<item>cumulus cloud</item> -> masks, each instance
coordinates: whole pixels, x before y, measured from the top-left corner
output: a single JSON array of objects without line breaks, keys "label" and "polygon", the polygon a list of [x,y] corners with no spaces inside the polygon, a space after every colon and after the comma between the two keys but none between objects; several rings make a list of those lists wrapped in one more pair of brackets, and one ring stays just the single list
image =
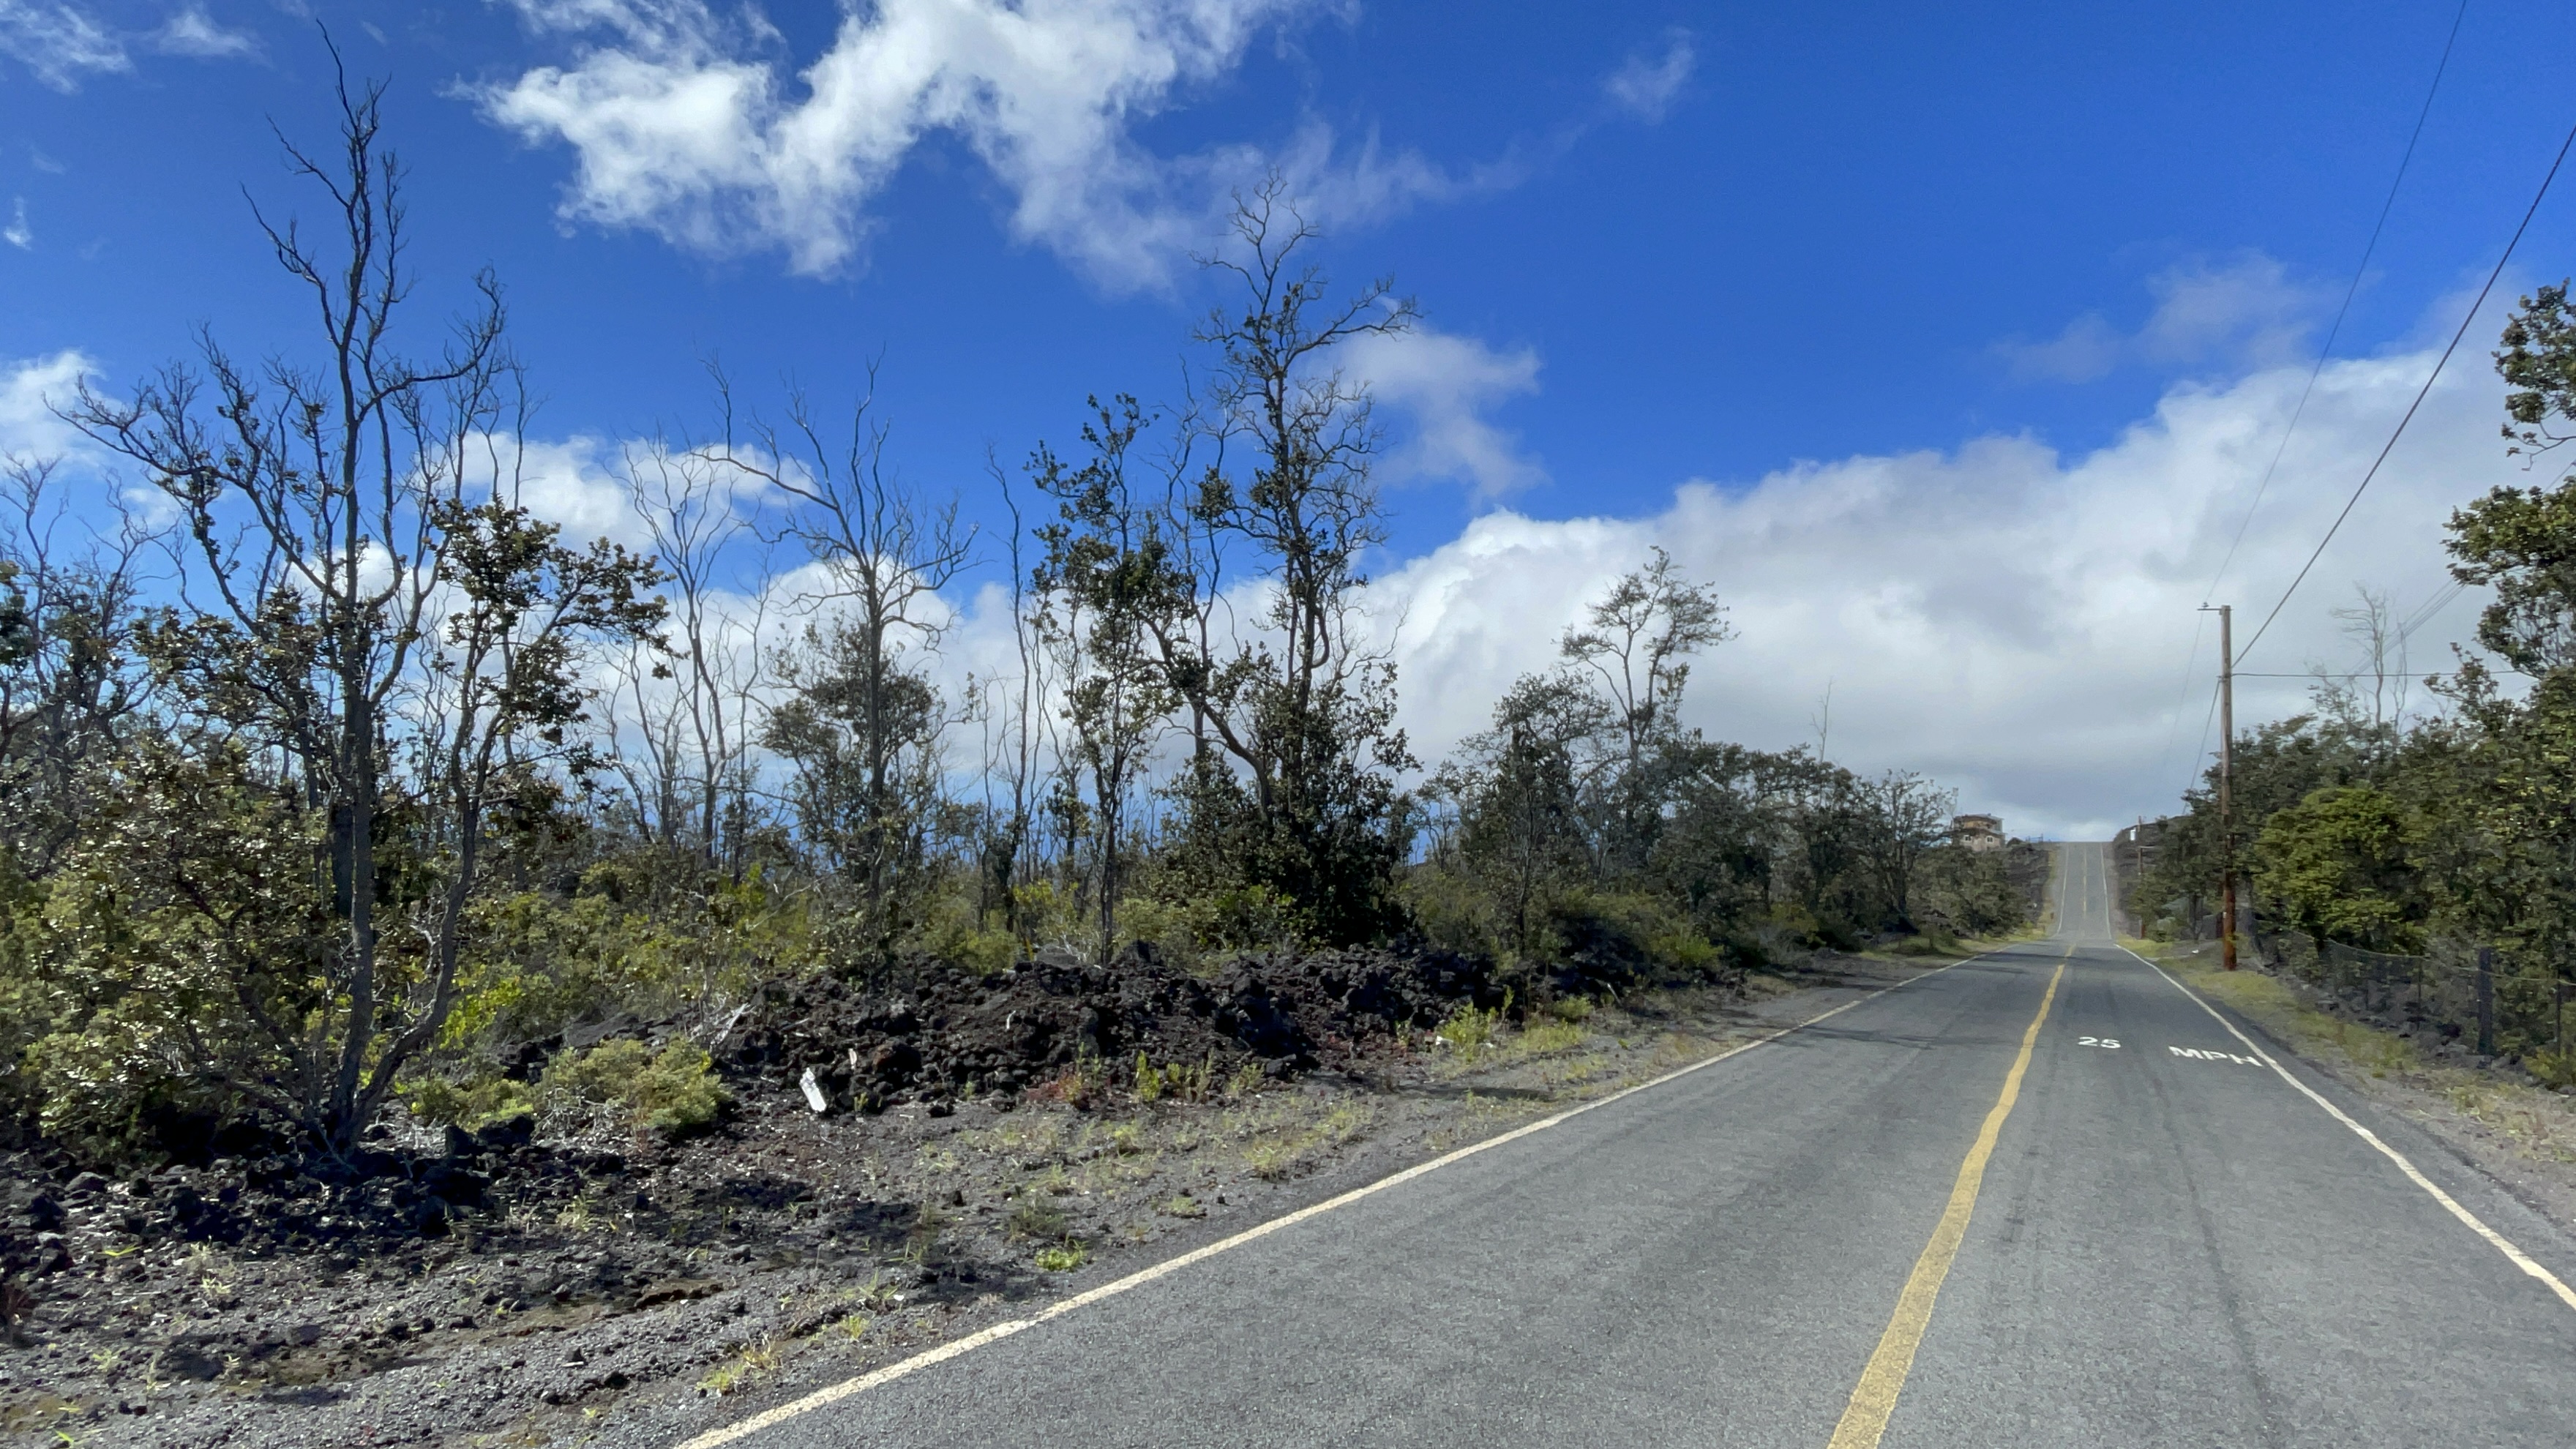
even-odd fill
[{"label": "cumulus cloud", "polygon": [[1487,414],[1501,402],[1538,391],[1539,357],[1530,347],[1499,351],[1476,339],[1419,326],[1404,333],[1363,335],[1348,346],[1346,362],[1353,376],[1368,381],[1378,399],[1403,412],[1410,424],[1389,461],[1390,479],[1439,478],[1463,481],[1483,500],[1506,498],[1544,480],[1544,467],[1523,452],[1516,435],[1494,423]]},{"label": "cumulus cloud", "polygon": [[0,240],[21,250],[32,250],[34,236],[28,221],[26,204],[23,197],[15,197],[13,201],[10,224],[4,229],[0,229]]},{"label": "cumulus cloud", "polygon": [[1664,120],[1696,65],[1696,51],[1689,33],[1677,30],[1668,34],[1660,56],[1641,52],[1632,54],[1603,83],[1604,92],[1614,105],[1651,125]]},{"label": "cumulus cloud", "polygon": [[[2263,369],[2225,386],[2179,385],[2112,445],[2070,458],[2029,437],[1984,437],[1954,449],[1796,466],[1741,486],[1689,481],[1652,517],[1545,520],[1495,511],[1432,553],[1380,572],[1381,609],[1400,624],[1403,722],[1426,759],[1473,731],[1512,676],[1551,665],[1560,630],[1654,544],[1723,592],[1741,635],[1694,666],[1688,718],[1714,735],[1774,749],[1815,742],[1818,702],[1831,688],[1831,754],[1857,768],[1921,768],[1962,789],[1962,807],[1997,809],[2017,831],[2096,838],[2137,814],[2168,810],[2191,773],[2215,663],[2205,639],[2186,674],[2197,604],[2304,380],[2305,368]],[[2358,579],[2393,592],[2401,614],[2442,591],[2441,523],[2458,503],[2497,482],[2531,482],[2496,442],[2497,387],[2474,369],[2446,377],[2316,574],[2245,668],[2294,675],[2313,662],[2348,668],[2353,649],[2328,614]],[[2242,643],[2315,542],[2431,364],[2429,354],[2330,364],[2234,571]],[[2301,680],[2248,678],[2239,685],[2240,722],[2287,715],[2305,701]],[[2417,639],[2416,668],[2446,668],[2444,641],[2468,637],[2478,599],[2455,600]]]},{"label": "cumulus cloud", "polygon": [[257,39],[247,32],[227,29],[214,20],[202,5],[190,4],[169,19],[152,37],[154,47],[164,53],[206,59],[224,59],[252,55],[259,49]]},{"label": "cumulus cloud", "polygon": [[648,542],[649,532],[633,507],[617,450],[597,437],[577,436],[559,441],[532,440],[515,446],[505,437],[485,440],[498,460],[496,473],[513,481],[517,501],[540,520],[559,526],[568,540],[604,539],[634,548]]},{"label": "cumulus cloud", "polygon": [[1418,200],[1503,185],[1515,172],[1508,162],[1458,175],[1366,136],[1348,155],[1329,128],[1308,120],[1277,153],[1244,144],[1166,159],[1138,145],[1130,129],[1233,71],[1258,33],[1317,8],[1317,0],[902,0],[847,8],[829,49],[791,77],[782,36],[755,10],[719,13],[700,0],[513,0],[534,30],[571,39],[571,62],[538,67],[474,93],[486,117],[533,143],[563,142],[578,158],[563,210],[567,219],[648,229],[677,244],[717,254],[777,246],[798,272],[829,273],[850,264],[867,238],[876,199],[915,148],[934,136],[954,137],[974,153],[1011,194],[1009,226],[1019,239],[1049,246],[1113,290],[1161,287],[1178,261],[1214,235],[1216,212],[1233,189],[1279,169],[1317,220],[1379,215]]},{"label": "cumulus cloud", "polygon": [[0,361],[0,453],[37,457],[63,456],[82,452],[87,441],[53,412],[54,407],[67,405],[76,397],[81,380],[98,372],[98,362],[81,351],[66,349],[44,357]]},{"label": "cumulus cloud", "polygon": [[2088,382],[2130,364],[2193,367],[2215,364],[2236,371],[2285,363],[2304,348],[2320,293],[2291,279],[2281,262],[2255,252],[2217,261],[2198,259],[2167,268],[2148,279],[2147,288],[2157,305],[2137,333],[2124,333],[2096,311],[2080,315],[2055,337],[2037,341],[2011,339],[1995,348],[2017,378],[2027,381]]},{"label": "cumulus cloud", "polygon": [[131,70],[131,62],[119,38],[84,9],[69,3],[44,3],[40,0],[0,0],[0,53],[19,61],[41,82],[64,93],[76,90],[83,72],[116,73]]},{"label": "cumulus cloud", "polygon": [[[1691,479],[1646,516],[1545,519],[1498,508],[1430,552],[1376,566],[1369,613],[1400,669],[1400,721],[1425,761],[1438,761],[1478,728],[1516,675],[1553,666],[1560,633],[1654,545],[1722,592],[1740,634],[1695,663],[1685,718],[1711,735],[1774,750],[1815,743],[1820,700],[1831,690],[1831,756],[1857,769],[1918,768],[1959,789],[1962,807],[1997,811],[2017,833],[2097,839],[2136,815],[2167,811],[2197,769],[2215,654],[2195,612],[2306,378],[2298,364],[2169,388],[2154,411],[2106,446],[2069,456],[2030,436],[1983,436],[1950,448],[1795,465],[1747,482]],[[2403,615],[2448,591],[2440,541],[2449,510],[2495,484],[2537,481],[2500,450],[2498,387],[2475,368],[2441,384],[2302,594],[2245,661],[2238,716],[2247,725],[2304,708],[2307,684],[2306,667],[2353,668],[2357,651],[2331,614],[2357,580],[2389,592]],[[2427,352],[2329,364],[2230,577],[2242,644],[2333,516],[2432,363]],[[580,438],[528,445],[521,497],[573,536],[642,541],[619,477],[632,448]],[[935,611],[946,635],[933,669],[953,699],[1017,669],[1005,586],[957,588]],[[1404,379],[1463,369],[1489,378],[1487,397],[1519,396],[1535,384],[1535,358],[1429,332],[1405,352],[1358,358],[1393,398]],[[830,589],[807,564],[761,581],[745,575],[724,606],[741,630],[783,639]],[[12,368],[0,393],[0,437],[23,424],[40,373],[64,387],[88,362],[67,354]],[[2415,639],[2415,669],[2448,668],[2447,641],[2469,637],[2480,595],[2454,597]],[[972,770],[975,742],[961,734],[955,765]],[[1250,584],[1237,616],[1256,615]]]}]

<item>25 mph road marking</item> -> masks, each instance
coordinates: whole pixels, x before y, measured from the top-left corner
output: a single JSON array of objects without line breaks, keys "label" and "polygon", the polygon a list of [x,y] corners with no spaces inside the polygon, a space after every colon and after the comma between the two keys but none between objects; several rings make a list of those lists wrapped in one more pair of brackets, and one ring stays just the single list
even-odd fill
[{"label": "25 mph road marking", "polygon": [[1955,1180],[1953,1191],[1932,1236],[1903,1288],[1894,1314],[1852,1394],[1826,1449],[1874,1449],[1881,1439],[1931,1317],[1937,1295],[1963,1240],[1988,1162],[2005,1121],[2014,1106],[2038,1036],[2067,968],[2061,959],[2026,1033],[1994,1107],[1990,1110]]},{"label": "25 mph road marking", "polygon": [[2263,1064],[2259,1058],[2243,1056],[2219,1050],[2198,1049],[2179,1046],[2170,1046],[2169,1050],[2173,1055],[2190,1059],[2233,1062],[2237,1064],[2259,1066]]}]

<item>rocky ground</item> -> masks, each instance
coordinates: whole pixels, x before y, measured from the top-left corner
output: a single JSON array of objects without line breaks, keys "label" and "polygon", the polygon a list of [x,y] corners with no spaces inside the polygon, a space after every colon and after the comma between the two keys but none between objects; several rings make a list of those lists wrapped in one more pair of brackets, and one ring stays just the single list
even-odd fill
[{"label": "rocky ground", "polygon": [[1614,1007],[1574,994],[1507,1016],[1500,987],[1452,962],[1405,967],[1357,954],[1251,967],[1207,982],[1144,961],[1097,973],[1064,962],[892,996],[816,987],[755,1005],[719,1044],[738,1105],[717,1132],[691,1140],[530,1140],[523,1126],[433,1143],[386,1141],[351,1174],[309,1169],[285,1158],[227,1159],[115,1181],[38,1152],[0,1156],[0,1222],[21,1268],[0,1368],[0,1445],[667,1444],[783,1397],[865,1369],[1551,1110],[1698,1059],[1744,1036],[1934,965],[1840,958],[1731,985],[1632,993]]}]

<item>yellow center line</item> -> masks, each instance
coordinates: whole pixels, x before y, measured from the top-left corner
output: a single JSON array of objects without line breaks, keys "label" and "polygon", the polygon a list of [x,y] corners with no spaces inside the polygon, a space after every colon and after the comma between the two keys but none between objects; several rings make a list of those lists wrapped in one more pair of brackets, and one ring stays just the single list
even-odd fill
[{"label": "yellow center line", "polygon": [[2066,969],[2067,959],[2061,959],[1994,1104],[1960,1169],[1944,1212],[1904,1286],[1892,1317],[1857,1384],[1828,1444],[1828,1449],[1875,1449],[1884,1433],[1932,1315],[1936,1299],[1968,1227],[1986,1166],[2017,1097],[2040,1031]]}]

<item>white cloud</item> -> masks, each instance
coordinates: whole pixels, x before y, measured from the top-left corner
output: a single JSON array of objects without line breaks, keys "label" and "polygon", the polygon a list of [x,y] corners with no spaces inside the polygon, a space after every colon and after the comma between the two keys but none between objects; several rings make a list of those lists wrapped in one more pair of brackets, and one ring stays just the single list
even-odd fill
[{"label": "white cloud", "polygon": [[96,374],[97,361],[77,350],[66,349],[41,358],[0,360],[0,452],[39,458],[83,453],[87,441],[54,413],[53,409],[73,403],[83,378]]},{"label": "white cloud", "polygon": [[1996,351],[2004,357],[2016,379],[2079,382],[2095,381],[2119,366],[2130,349],[2130,340],[2099,313],[2088,311],[2070,322],[2058,336],[2039,342],[2012,340],[1997,344]]},{"label": "white cloud", "polygon": [[[1831,755],[1856,769],[1919,768],[1960,789],[1963,808],[1995,809],[2019,833],[2096,839],[2136,815],[2167,811],[2192,774],[2215,661],[2206,635],[2185,668],[2206,589],[2307,374],[2297,364],[2170,388],[2152,414],[2093,452],[2065,456],[2029,436],[1978,437],[1952,449],[1794,465],[1745,484],[1686,481],[1649,517],[1543,520],[1497,510],[1425,555],[1378,568],[1374,602],[1400,666],[1401,721],[1422,758],[1435,762],[1478,727],[1516,674],[1551,666],[1560,631],[1654,544],[1722,592],[1741,635],[1696,663],[1687,718],[1713,736],[1778,750],[1813,741],[1819,700],[1832,689]],[[2501,454],[2499,386],[2482,368],[2448,374],[2302,593],[2248,658],[2238,697],[2242,728],[2304,707],[2302,672],[2311,662],[2349,668],[2355,650],[2328,614],[2359,580],[2390,591],[2404,614],[2445,589],[2441,524],[2458,504],[2496,484],[2541,481]],[[2242,645],[2332,518],[2432,363],[2427,350],[2328,365],[2221,597],[2237,604]],[[1397,406],[1481,422],[1482,408],[1535,386],[1537,359],[1446,334],[1417,333],[1405,349],[1351,360]],[[579,438],[529,446],[526,499],[572,535],[637,539],[610,444]],[[1016,669],[1003,588],[959,588],[942,607],[955,626],[935,667],[950,694]],[[1512,477],[1510,440],[1456,431],[1428,451],[1470,478]],[[2457,598],[2414,640],[2414,669],[2447,668],[2447,641],[2469,637],[2480,595]],[[785,629],[818,588],[810,564],[741,593],[774,602],[768,629]],[[0,437],[40,367],[67,384],[87,360],[68,354],[19,367],[0,391]],[[1436,380],[1468,375],[1441,403]],[[958,767],[971,768],[972,740],[960,736]]]},{"label": "white cloud", "polygon": [[2086,383],[2129,363],[2191,367],[2215,364],[2236,371],[2286,363],[2305,346],[2319,293],[2293,281],[2280,261],[2249,252],[2218,263],[2203,258],[2169,267],[2147,280],[2157,306],[2136,335],[2122,333],[2096,311],[2079,315],[2056,337],[2042,341],[2008,340],[1995,347],[2018,379]]},{"label": "white cloud", "polygon": [[82,72],[120,73],[132,68],[121,41],[85,10],[70,3],[43,3],[39,0],[0,0],[0,54],[16,59],[46,85],[65,92],[76,90]]},{"label": "white cloud", "polygon": [[1615,105],[1652,125],[1664,120],[1696,65],[1696,51],[1689,33],[1677,30],[1668,34],[1661,56],[1650,56],[1642,51],[1631,55],[1604,82],[1604,91]]},{"label": "white cloud", "polygon": [[[1831,754],[1857,768],[1916,767],[1961,788],[1963,808],[1995,808],[2019,831],[2097,838],[2137,814],[2168,810],[2190,774],[2215,664],[2204,639],[2186,683],[2184,662],[2204,590],[2305,377],[2304,366],[2262,370],[2226,386],[2181,385],[2112,445],[2068,458],[2027,437],[1984,437],[1955,449],[1796,466],[1739,487],[1691,481],[1654,517],[1545,521],[1497,511],[1448,544],[1380,575],[1385,613],[1401,617],[1402,721],[1427,760],[1475,728],[1513,675],[1550,665],[1560,630],[1655,543],[1723,593],[1742,635],[1695,665],[1688,717],[1713,735],[1773,749],[1814,742],[1818,700],[1832,688]],[[2495,483],[2536,481],[2501,454],[2499,388],[2480,368],[2447,375],[2334,546],[2245,666],[2259,673],[2296,673],[2315,661],[2348,668],[2352,650],[2327,615],[2358,579],[2395,592],[2402,613],[2442,588],[2441,525],[2451,508]],[[2232,575],[2242,645],[2312,547],[2431,364],[2429,353],[2330,364]],[[2448,667],[2447,641],[2468,637],[2479,599],[2458,599],[2415,641],[2415,669]],[[2239,686],[2240,727],[2302,707],[2300,680],[2247,678]]]},{"label": "white cloud", "polygon": [[32,250],[34,235],[29,225],[24,197],[15,197],[13,201],[11,223],[4,229],[0,229],[0,239],[21,250]]},{"label": "white cloud", "polygon": [[164,53],[207,59],[231,58],[255,54],[259,46],[256,37],[246,32],[226,29],[214,20],[202,5],[191,3],[171,17],[153,36],[153,45]]},{"label": "white cloud", "polygon": [[559,442],[532,440],[519,446],[513,459],[510,439],[495,437],[483,441],[499,456],[498,473],[515,481],[517,501],[539,520],[560,526],[566,539],[578,545],[598,538],[636,548],[647,541],[648,534],[631,501],[627,486],[618,473],[619,460],[599,438],[579,435]]},{"label": "white cloud", "polygon": [[1276,165],[1317,209],[1312,219],[1378,214],[1416,200],[1509,183],[1508,163],[1454,178],[1409,152],[1385,153],[1371,136],[1345,162],[1329,129],[1308,121],[1278,156],[1247,145],[1164,159],[1135,143],[1130,128],[1232,72],[1260,30],[1318,7],[1318,0],[900,0],[847,8],[830,48],[789,80],[782,36],[755,11],[722,16],[700,0],[513,0],[533,29],[577,37],[570,64],[543,66],[474,93],[487,117],[533,143],[563,141],[578,157],[563,212],[569,219],[649,229],[678,244],[715,253],[779,246],[797,271],[826,274],[850,264],[871,228],[873,204],[917,144],[941,134],[968,146],[1010,192],[1013,234],[1051,247],[1112,289],[1158,288],[1188,251],[1208,242],[1225,195]]},{"label": "white cloud", "polygon": [[1493,423],[1486,414],[1501,401],[1538,391],[1539,356],[1530,348],[1498,351],[1475,339],[1419,326],[1403,333],[1362,336],[1349,345],[1345,362],[1352,375],[1369,383],[1377,399],[1406,413],[1412,424],[1390,459],[1389,478],[1437,477],[1466,481],[1482,499],[1503,499],[1545,479],[1544,467],[1521,451],[1517,436]]}]

